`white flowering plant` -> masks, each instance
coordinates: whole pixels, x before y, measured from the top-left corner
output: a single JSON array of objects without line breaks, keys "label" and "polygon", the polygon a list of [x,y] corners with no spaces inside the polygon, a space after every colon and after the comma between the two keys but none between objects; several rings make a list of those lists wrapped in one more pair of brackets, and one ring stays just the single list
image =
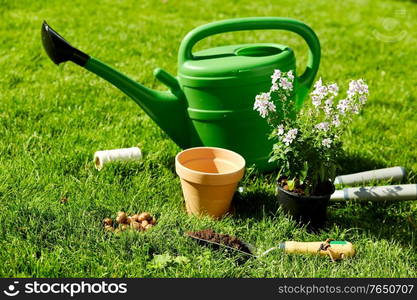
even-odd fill
[{"label": "white flowering plant", "polygon": [[284,175],[289,190],[308,195],[318,195],[319,186],[324,183],[333,182],[338,168],[337,160],[342,153],[342,138],[343,134],[355,115],[360,113],[368,98],[368,87],[363,79],[350,81],[346,97],[339,97],[339,88],[336,83],[324,84],[321,78],[314,85],[314,89],[310,94],[311,103],[303,108],[300,112],[296,112],[294,85],[295,84],[293,71],[283,72],[279,70],[275,70],[271,77],[272,83],[270,90],[256,96],[253,108],[265,119],[271,127],[270,139],[275,140],[269,161],[276,162],[280,167],[279,176]]}]

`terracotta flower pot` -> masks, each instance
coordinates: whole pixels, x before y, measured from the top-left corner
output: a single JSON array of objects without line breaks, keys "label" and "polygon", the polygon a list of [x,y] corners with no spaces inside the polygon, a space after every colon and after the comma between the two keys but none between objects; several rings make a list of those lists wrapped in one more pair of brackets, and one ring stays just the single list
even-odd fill
[{"label": "terracotta flower pot", "polygon": [[230,208],[232,199],[238,183],[243,177],[245,165],[245,161],[243,157],[237,153],[222,148],[208,147],[198,147],[185,150],[178,154],[175,159],[176,171],[180,178],[187,211],[190,214],[199,216],[205,214],[215,218],[219,218],[228,212]]}]

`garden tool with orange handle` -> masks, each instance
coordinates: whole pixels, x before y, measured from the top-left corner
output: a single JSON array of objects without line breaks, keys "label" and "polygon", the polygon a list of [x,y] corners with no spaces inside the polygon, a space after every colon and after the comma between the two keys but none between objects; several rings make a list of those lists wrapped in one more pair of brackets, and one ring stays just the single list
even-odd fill
[{"label": "garden tool with orange handle", "polygon": [[333,262],[339,260],[350,258],[356,254],[356,251],[352,243],[345,241],[337,241],[329,239],[323,242],[306,242],[288,241],[279,243],[279,245],[271,248],[258,255],[257,256],[255,247],[248,243],[244,242],[249,252],[244,251],[219,243],[213,241],[200,238],[190,235],[186,235],[189,237],[204,245],[213,246],[217,249],[222,248],[232,252],[250,256],[252,257],[259,258],[264,256],[275,250],[279,249],[288,254],[308,254],[313,255],[328,256]]},{"label": "garden tool with orange handle", "polygon": [[[280,244],[278,248],[289,254],[310,254],[324,256],[329,256],[332,261],[334,261],[353,257],[356,252],[354,247],[352,243],[345,241],[336,241],[328,239],[323,242],[304,242],[288,241]],[[268,250],[259,256],[266,255]]]}]

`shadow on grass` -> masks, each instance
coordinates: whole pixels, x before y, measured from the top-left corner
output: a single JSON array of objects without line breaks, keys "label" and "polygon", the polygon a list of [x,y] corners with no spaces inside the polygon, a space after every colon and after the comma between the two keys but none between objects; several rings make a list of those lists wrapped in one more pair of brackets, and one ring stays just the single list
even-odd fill
[{"label": "shadow on grass", "polygon": [[417,244],[415,238],[417,231],[417,221],[415,217],[411,215],[411,202],[369,202],[365,203],[338,203],[333,205],[328,209],[329,213],[327,224],[331,227],[331,224],[336,224],[343,229],[349,229],[354,228],[360,231],[373,236],[379,239],[384,239],[390,241],[395,241],[404,246],[411,246],[415,247]]},{"label": "shadow on grass", "polygon": [[233,200],[234,217],[241,219],[250,218],[261,219],[266,216],[270,216],[272,217],[276,214],[279,209],[279,205],[276,198],[275,194],[271,192],[265,191],[251,191],[243,194],[235,193]]},{"label": "shadow on grass", "polygon": [[338,163],[340,166],[341,170],[339,171],[339,175],[355,173],[360,172],[388,167],[380,161],[375,160],[370,158],[361,156],[358,154],[346,154],[345,156],[339,159]]}]

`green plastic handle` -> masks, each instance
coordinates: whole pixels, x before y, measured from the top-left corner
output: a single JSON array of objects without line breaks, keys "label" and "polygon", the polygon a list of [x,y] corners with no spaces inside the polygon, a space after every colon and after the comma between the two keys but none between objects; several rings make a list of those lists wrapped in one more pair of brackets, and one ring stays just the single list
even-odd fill
[{"label": "green plastic handle", "polygon": [[320,43],[317,36],[311,28],[305,24],[295,19],[275,17],[253,17],[247,18],[232,19],[215,22],[200,26],[189,32],[180,44],[178,60],[181,66],[185,61],[193,59],[192,49],[197,42],[209,36],[221,33],[246,30],[263,30],[270,29],[287,30],[299,34],[306,42],[309,48],[309,53],[307,65],[305,72],[298,78],[299,85],[297,91],[298,104],[301,104],[313,82],[318,70],[320,62]]}]

